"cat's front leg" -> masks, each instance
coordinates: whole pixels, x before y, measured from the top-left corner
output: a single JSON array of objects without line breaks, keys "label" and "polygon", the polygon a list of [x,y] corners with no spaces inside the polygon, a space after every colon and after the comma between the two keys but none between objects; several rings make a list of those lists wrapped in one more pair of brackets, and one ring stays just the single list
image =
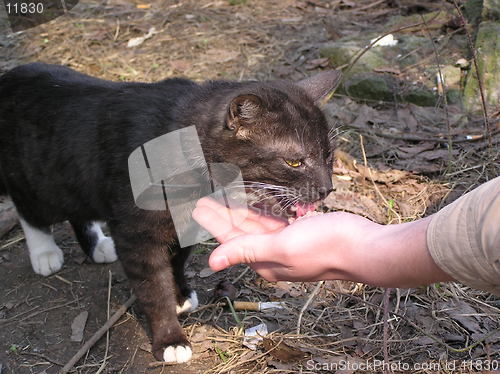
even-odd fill
[{"label": "cat's front leg", "polygon": [[197,293],[190,288],[186,280],[184,268],[185,268],[185,264],[193,247],[189,247],[181,248],[177,242],[175,245],[171,247],[172,251],[171,250],[172,255],[171,262],[173,268],[173,272],[176,285],[177,305],[176,310],[178,314],[194,311],[199,305]]},{"label": "cat's front leg", "polygon": [[117,224],[109,224],[116,246],[118,256],[129,279],[131,286],[141,305],[151,328],[152,336],[152,350],[156,359],[168,362],[181,363],[189,361],[192,355],[191,347],[177,318],[176,286],[167,243],[159,240],[157,235],[142,230],[132,229],[130,225],[124,226]]}]

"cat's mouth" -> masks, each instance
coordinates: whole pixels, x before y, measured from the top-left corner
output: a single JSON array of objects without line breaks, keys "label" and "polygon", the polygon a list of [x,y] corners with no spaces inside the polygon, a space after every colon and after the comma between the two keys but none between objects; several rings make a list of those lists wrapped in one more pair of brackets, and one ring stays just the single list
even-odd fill
[{"label": "cat's mouth", "polygon": [[311,214],[316,211],[320,203],[320,201],[314,203],[308,202],[297,202],[292,205],[287,201],[281,201],[272,199],[274,200],[261,201],[251,204],[252,208],[259,210],[262,214],[274,216],[286,219],[290,219],[294,220]]},{"label": "cat's mouth", "polygon": [[300,218],[307,215],[308,214],[314,212],[317,208],[319,204],[319,202],[315,203],[297,203],[291,207],[290,206],[289,211],[293,213],[292,217],[294,214],[295,218]]}]

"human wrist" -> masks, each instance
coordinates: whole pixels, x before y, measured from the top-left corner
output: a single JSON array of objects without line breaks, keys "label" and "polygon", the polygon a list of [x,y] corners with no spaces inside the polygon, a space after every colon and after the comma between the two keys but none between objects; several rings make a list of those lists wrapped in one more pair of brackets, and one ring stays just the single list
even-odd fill
[{"label": "human wrist", "polygon": [[450,280],[449,276],[442,271],[434,262],[427,248],[426,232],[431,218],[427,217],[412,222],[390,225],[382,225],[366,237],[364,255],[361,259],[362,263],[359,281],[376,286],[405,288],[426,285],[434,282]]},{"label": "human wrist", "polygon": [[326,257],[329,259],[328,268],[328,279],[345,280],[367,283],[366,270],[370,261],[368,260],[373,244],[379,241],[385,226],[361,217],[351,217],[356,220],[349,223],[350,229],[339,228],[333,249],[333,253]]}]

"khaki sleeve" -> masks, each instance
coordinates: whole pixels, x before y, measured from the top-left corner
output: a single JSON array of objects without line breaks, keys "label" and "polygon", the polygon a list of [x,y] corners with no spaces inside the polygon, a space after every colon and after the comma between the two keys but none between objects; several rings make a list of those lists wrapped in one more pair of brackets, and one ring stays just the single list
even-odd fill
[{"label": "khaki sleeve", "polygon": [[429,252],[438,266],[453,278],[460,282],[478,289],[486,290],[500,297],[500,177],[497,177],[463,196],[444,208],[433,216],[427,230],[427,241]]}]

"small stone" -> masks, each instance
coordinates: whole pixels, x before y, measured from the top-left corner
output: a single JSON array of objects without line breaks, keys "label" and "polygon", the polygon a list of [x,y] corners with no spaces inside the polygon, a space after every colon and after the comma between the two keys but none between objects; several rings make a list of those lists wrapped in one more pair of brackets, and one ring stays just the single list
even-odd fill
[{"label": "small stone", "polygon": [[71,325],[72,334],[71,337],[71,341],[78,342],[84,341],[83,340],[83,336],[85,328],[86,323],[88,318],[88,311],[83,311],[75,317]]},{"label": "small stone", "polygon": [[455,62],[455,66],[460,68],[461,69],[465,69],[469,68],[470,64],[470,63],[467,59],[463,58],[461,58]]}]

